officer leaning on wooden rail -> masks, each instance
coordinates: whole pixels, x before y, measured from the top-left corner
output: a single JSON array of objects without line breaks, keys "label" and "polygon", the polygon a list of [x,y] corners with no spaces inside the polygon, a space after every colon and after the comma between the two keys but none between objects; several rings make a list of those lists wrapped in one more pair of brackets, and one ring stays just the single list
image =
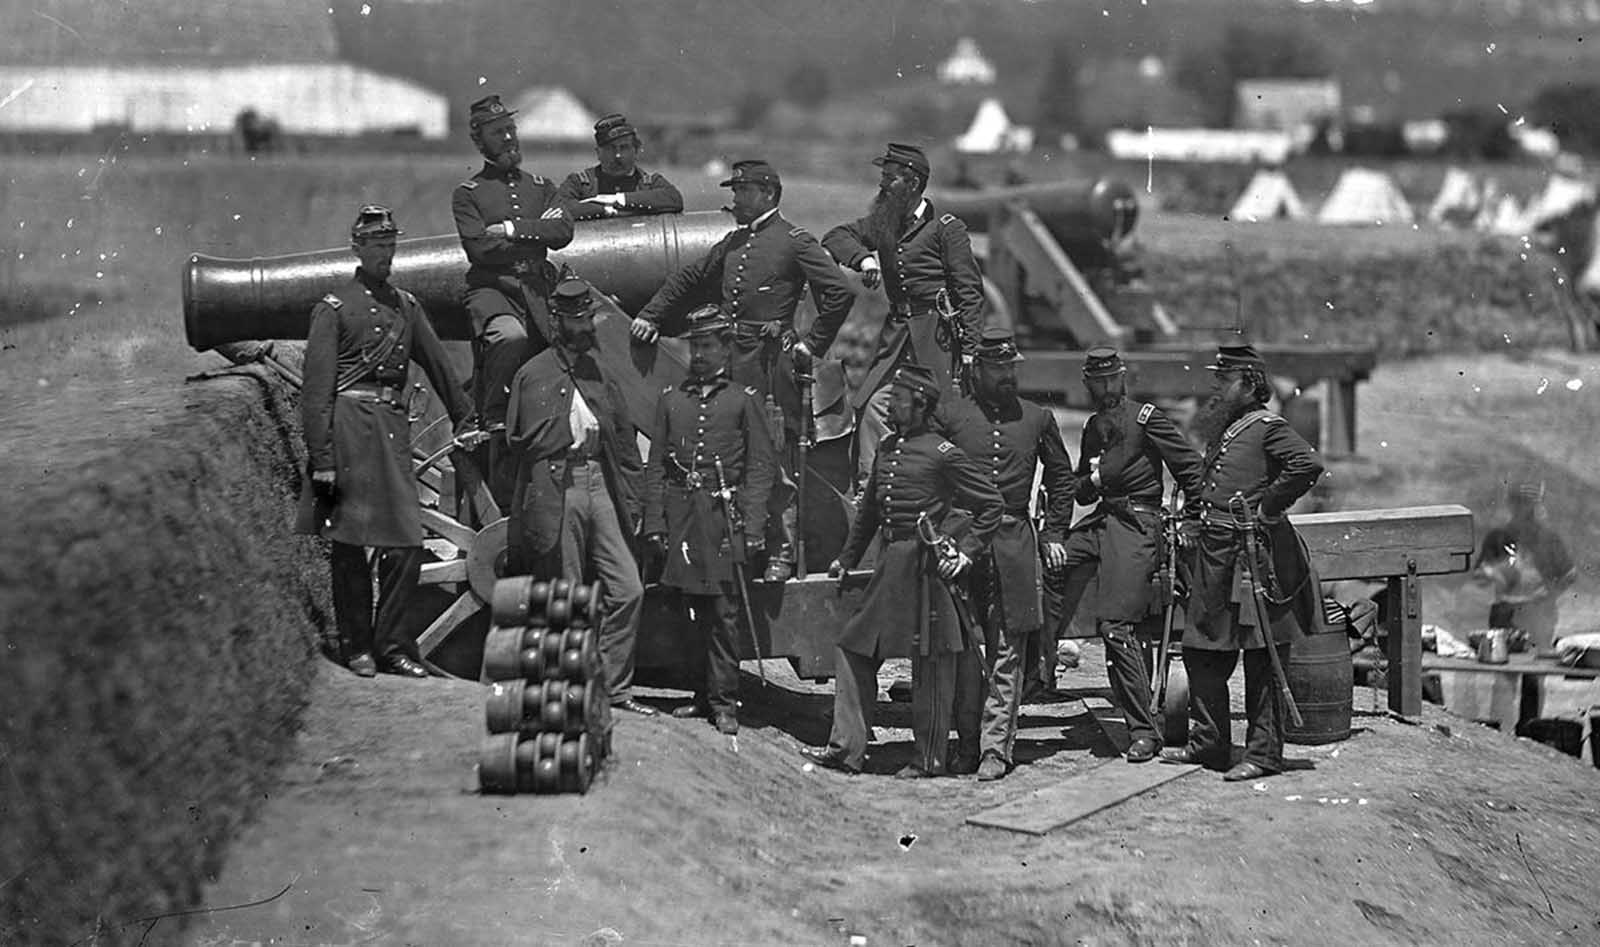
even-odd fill
[{"label": "officer leaning on wooden rail", "polygon": [[[1163,761],[1200,764],[1223,771],[1226,781],[1250,780],[1282,772],[1285,706],[1250,586],[1264,582],[1266,620],[1280,667],[1287,665],[1290,643],[1317,629],[1322,618],[1319,584],[1295,528],[1285,517],[1286,510],[1312,487],[1324,470],[1310,447],[1283,418],[1265,409],[1272,392],[1264,359],[1249,345],[1220,346],[1215,364],[1211,398],[1193,423],[1206,444],[1199,491],[1198,522],[1191,553],[1187,622],[1182,640],[1184,664],[1189,677],[1191,732],[1186,746],[1163,753]],[[1247,729],[1243,758],[1229,769],[1231,750],[1228,680],[1244,652]],[[1263,547],[1259,561],[1251,563],[1245,552],[1252,543],[1251,531]]]},{"label": "officer leaning on wooden rail", "polygon": [[636,165],[643,148],[636,130],[622,114],[613,113],[602,117],[593,126],[598,164],[570,173],[563,181],[558,192],[578,221],[619,217],[683,212],[684,205],[681,192],[660,173],[647,171]]},{"label": "officer leaning on wooden rail", "polygon": [[867,480],[878,445],[887,430],[887,392],[882,387],[901,364],[916,364],[933,372],[943,393],[951,388],[959,365],[969,362],[982,325],[984,301],[981,275],[964,222],[952,214],[942,214],[923,196],[931,174],[930,162],[921,147],[890,142],[884,155],[872,160],[881,170],[879,189],[865,216],[826,232],[822,244],[841,265],[858,270],[867,288],[883,285],[890,307],[880,332],[876,354],[858,397],[864,408],[860,424],[857,487]]},{"label": "officer leaning on wooden rail", "polygon": [[632,699],[631,689],[643,589],[631,544],[639,523],[643,468],[632,423],[617,379],[607,377],[594,355],[597,294],[581,279],[563,279],[551,296],[555,344],[528,361],[513,377],[505,429],[516,462],[513,495],[509,508],[508,566],[511,573],[562,577],[578,583],[602,582],[605,611],[599,638],[612,707],[651,717],[655,710]]},{"label": "officer leaning on wooden rail", "polygon": [[473,102],[469,109],[470,136],[485,161],[481,170],[452,191],[452,212],[460,240],[469,262],[463,300],[473,331],[474,370],[473,397],[485,427],[496,436],[489,442],[488,481],[493,496],[502,507],[508,504],[515,462],[498,432],[505,419],[511,379],[529,358],[554,342],[547,298],[558,276],[547,256],[549,250],[565,247],[575,235],[571,211],[558,196],[555,182],[521,170],[522,157],[513,114],[494,94]]},{"label": "officer leaning on wooden rail", "polygon": [[[889,407],[893,433],[884,440],[844,547],[828,571],[837,577],[858,564],[875,536],[882,542],[879,558],[858,610],[842,630],[835,651],[835,695],[829,744],[823,748],[803,747],[801,753],[820,765],[852,774],[862,772],[878,688],[877,673],[884,659],[910,655],[912,670],[912,722],[915,756],[896,776],[914,778],[973,773],[978,767],[974,746],[951,762],[947,748],[953,715],[981,713],[983,671],[980,634],[960,585],[963,575],[988,544],[1001,522],[1003,499],[985,469],[953,443],[930,430],[930,418],[945,388],[931,370],[911,364],[897,369],[891,381]],[[918,537],[919,516],[926,515],[936,531],[952,531],[952,509],[970,511],[970,527],[955,541],[956,555],[943,558]],[[971,705],[960,710],[953,705],[959,695]]]},{"label": "officer leaning on wooden rail", "polygon": [[[933,426],[981,467],[1002,495],[1003,513],[991,546],[975,558],[970,580],[975,616],[983,627],[989,681],[979,720],[972,700],[957,700],[969,715],[957,717],[958,757],[980,752],[979,780],[1001,779],[1013,766],[1012,750],[1025,679],[1024,664],[1028,637],[1043,626],[1041,546],[1057,559],[1063,555],[1062,544],[1072,513],[1074,478],[1071,461],[1052,411],[1018,396],[1015,364],[1023,360],[1010,329],[992,326],[984,331],[975,350],[970,398],[951,395],[942,400]],[[1035,474],[1042,463],[1044,484],[1050,500],[1042,531],[1036,532],[1029,508]]]},{"label": "officer leaning on wooden rail", "polygon": [[[469,447],[477,435],[471,409],[424,309],[412,294],[388,282],[399,229],[386,206],[362,206],[351,230],[352,248],[360,263],[351,282],[326,296],[313,308],[305,355],[301,408],[310,475],[302,491],[296,526],[298,532],[321,535],[332,541],[332,596],[343,661],[358,675],[371,677],[378,671],[425,678],[429,673],[416,659],[416,643],[401,636],[400,621],[420,575],[422,532],[417,484],[412,471],[411,433],[405,394],[408,363],[419,364],[456,425],[456,439]],[[372,587],[373,565],[378,573],[379,596],[374,614]]]},{"label": "officer leaning on wooden rail", "polygon": [[[809,371],[812,360],[826,354],[855,300],[840,268],[811,234],[781,216],[782,181],[776,169],[764,159],[736,161],[729,178],[720,184],[732,191],[731,211],[738,226],[701,258],[673,273],[635,318],[631,332],[639,341],[654,342],[662,325],[696,299],[716,298],[734,321],[734,339],[729,372],[735,384],[756,388],[769,413],[777,416],[771,427],[781,467],[773,493],[769,520],[769,562],[763,580],[782,583],[794,573],[798,532],[796,474],[802,406],[796,371]],[[808,284],[817,308],[817,316],[803,338],[797,332],[794,314]]]},{"label": "officer leaning on wooden rail", "polygon": [[1063,621],[1070,621],[1086,589],[1093,583],[1093,621],[1106,649],[1108,678],[1114,701],[1123,714],[1132,741],[1125,758],[1138,764],[1155,758],[1162,744],[1152,707],[1151,678],[1135,628],[1143,619],[1163,613],[1167,603],[1157,589],[1162,560],[1176,551],[1163,549],[1163,464],[1192,508],[1198,508],[1201,459],[1173,422],[1154,404],[1134,402],[1126,398],[1125,366],[1116,349],[1102,345],[1086,352],[1082,378],[1096,409],[1084,426],[1080,442],[1077,503],[1095,506],[1068,534],[1061,567],[1064,572]]},{"label": "officer leaning on wooden rail", "polygon": [[651,432],[643,532],[649,545],[663,562],[660,584],[680,591],[683,605],[694,611],[696,637],[691,658],[698,673],[695,702],[674,710],[674,717],[709,716],[722,734],[737,734],[741,597],[750,591],[739,584],[739,565],[764,545],[768,495],[774,479],[775,458],[760,393],[733,380],[727,370],[735,335],[734,323],[720,307],[709,304],[690,313],[685,334],[690,346],[689,376],[679,385],[662,391]]}]

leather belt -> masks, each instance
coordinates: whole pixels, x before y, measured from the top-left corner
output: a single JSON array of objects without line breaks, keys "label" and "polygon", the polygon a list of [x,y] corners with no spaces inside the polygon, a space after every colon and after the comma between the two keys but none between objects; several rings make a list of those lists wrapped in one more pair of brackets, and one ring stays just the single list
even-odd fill
[{"label": "leather belt", "polygon": [[1203,505],[1199,514],[1199,520],[1203,525],[1216,526],[1237,530],[1243,530],[1249,528],[1247,524],[1237,519],[1228,510],[1208,505]]},{"label": "leather belt", "polygon": [[597,446],[592,448],[573,448],[566,451],[559,459],[564,460],[568,465],[583,464],[593,461],[599,461],[601,457],[601,449]]},{"label": "leather belt", "polygon": [[880,528],[880,536],[884,542],[892,542],[915,541],[918,537],[915,527],[908,527],[899,529],[885,525]]},{"label": "leather belt", "polygon": [[937,309],[933,302],[919,303],[912,303],[900,302],[898,303],[891,303],[888,316],[891,321],[903,321],[920,316],[937,315]]},{"label": "leather belt", "polygon": [[1148,515],[1159,516],[1163,512],[1160,506],[1141,501],[1129,499],[1121,496],[1101,496],[1102,502],[1109,504],[1115,503],[1131,511]]},{"label": "leather belt", "polygon": [[357,382],[337,392],[338,395],[370,403],[380,403],[399,408],[405,406],[402,385],[386,385],[370,382]]},{"label": "leather belt", "polygon": [[778,341],[782,330],[776,335],[769,334],[769,327],[774,323],[781,323],[779,319],[769,321],[735,321],[734,326],[735,335],[742,340],[769,338],[773,341]]},{"label": "leather belt", "polygon": [[[675,470],[669,467],[666,474],[667,483],[692,491],[699,490],[710,492],[718,490],[716,470],[684,470],[680,468]],[[729,483],[729,488],[737,491],[741,484],[738,480]]]}]

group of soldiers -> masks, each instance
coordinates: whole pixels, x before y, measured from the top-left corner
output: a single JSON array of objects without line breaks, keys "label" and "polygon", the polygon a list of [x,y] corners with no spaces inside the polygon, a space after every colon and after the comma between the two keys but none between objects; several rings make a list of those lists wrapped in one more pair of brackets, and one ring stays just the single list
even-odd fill
[{"label": "group of soldiers", "polygon": [[[455,443],[483,452],[489,488],[509,517],[508,566],[512,572],[603,583],[601,647],[613,709],[651,716],[659,711],[632,696],[633,658],[646,574],[680,592],[695,626],[696,698],[673,716],[703,716],[727,734],[738,732],[738,637],[748,581],[785,582],[798,565],[796,507],[804,380],[830,348],[854,301],[844,268],[886,293],[890,308],[857,401],[861,411],[851,527],[829,573],[872,566],[862,605],[838,635],[833,726],[827,746],[802,751],[819,765],[855,774],[864,770],[882,661],[910,656],[915,757],[898,775],[1003,777],[1012,768],[1019,704],[1038,657],[1048,598],[1069,618],[1084,601],[1107,648],[1110,687],[1133,735],[1129,762],[1154,760],[1160,750],[1139,623],[1168,605],[1156,577],[1175,550],[1163,542],[1163,468],[1187,502],[1182,544],[1191,563],[1183,645],[1191,679],[1194,727],[1188,745],[1166,754],[1247,779],[1282,769],[1281,705],[1264,657],[1316,617],[1299,606],[1317,593],[1284,512],[1321,474],[1310,447],[1264,404],[1271,392],[1263,359],[1246,345],[1219,351],[1213,396],[1197,420],[1203,455],[1156,406],[1128,399],[1122,358],[1110,347],[1088,351],[1082,375],[1095,404],[1073,464],[1052,411],[1017,396],[1017,347],[1008,329],[984,328],[981,278],[964,223],[924,197],[932,169],[921,148],[894,143],[877,160],[880,186],[865,215],[816,237],[781,217],[781,175],[765,160],[736,161],[727,180],[735,228],[700,259],[673,273],[630,325],[634,345],[651,345],[665,332],[688,339],[689,377],[659,395],[654,419],[634,418],[594,333],[599,293],[547,258],[572,240],[576,221],[683,210],[682,196],[664,177],[639,168],[640,137],[621,114],[595,123],[598,164],[556,182],[522,170],[514,113],[490,95],[470,105],[469,128],[485,165],[452,193],[453,216],[469,262],[464,301],[474,331],[471,391],[459,384],[419,303],[388,280],[399,230],[386,207],[363,207],[352,229],[356,277],[315,307],[307,351],[303,410],[310,468],[298,526],[332,540],[333,598],[345,663],[358,674],[428,675],[400,622],[421,561],[421,530],[402,393],[408,361],[421,366],[455,424]],[[1244,652],[1249,729],[1243,761],[1230,760],[1227,678]],[[1266,633],[1243,595],[1257,569],[1271,576]],[[1244,562],[1245,533],[1265,537],[1270,561]],[[818,314],[802,334],[794,316],[808,286]],[[1030,512],[1036,482],[1042,483],[1039,523]],[[648,458],[641,457],[635,432],[649,434]],[[1074,524],[1074,504],[1093,508]]]}]

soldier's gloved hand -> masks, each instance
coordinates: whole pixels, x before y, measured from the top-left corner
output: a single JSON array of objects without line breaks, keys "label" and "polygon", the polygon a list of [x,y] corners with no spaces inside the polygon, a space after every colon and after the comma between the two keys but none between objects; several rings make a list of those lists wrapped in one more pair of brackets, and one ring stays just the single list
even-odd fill
[{"label": "soldier's gloved hand", "polygon": [[609,206],[620,205],[625,203],[622,195],[618,194],[599,194],[585,199],[585,202]]},{"label": "soldier's gloved hand", "polygon": [[490,435],[480,428],[476,419],[465,419],[455,426],[453,433],[453,439],[463,450],[472,450],[488,440]]},{"label": "soldier's gloved hand", "polygon": [[941,557],[937,564],[937,571],[942,578],[948,580],[954,579],[970,566],[972,560],[964,553],[958,552],[955,557]]},{"label": "soldier's gloved hand", "polygon": [[516,333],[513,331],[521,328],[520,320],[516,316],[509,314],[500,314],[491,318],[485,326],[482,335],[483,342],[487,345],[495,345],[511,340]]},{"label": "soldier's gloved hand", "polygon": [[514,226],[509,220],[487,225],[485,229],[487,234],[491,236],[510,238],[514,232]]},{"label": "soldier's gloved hand", "polygon": [[335,498],[337,490],[337,473],[332,469],[314,470],[311,476],[313,492],[320,496],[331,501]]},{"label": "soldier's gloved hand", "polygon": [[653,344],[659,339],[659,331],[653,321],[640,317],[635,317],[632,321],[630,328],[630,334],[634,339],[647,344]]},{"label": "soldier's gloved hand", "polygon": [[882,282],[882,275],[879,263],[876,258],[869,256],[862,260],[858,268],[863,285],[870,289],[878,287]]},{"label": "soldier's gloved hand", "polygon": [[827,573],[830,578],[839,578],[843,575],[845,570],[840,560],[835,559],[830,562]]},{"label": "soldier's gloved hand", "polygon": [[791,350],[791,359],[796,372],[809,374],[813,366],[816,356],[804,340],[795,341]]},{"label": "soldier's gloved hand", "polygon": [[1042,549],[1042,556],[1044,564],[1047,570],[1055,571],[1065,568],[1067,561],[1067,557],[1064,542],[1044,542]]}]

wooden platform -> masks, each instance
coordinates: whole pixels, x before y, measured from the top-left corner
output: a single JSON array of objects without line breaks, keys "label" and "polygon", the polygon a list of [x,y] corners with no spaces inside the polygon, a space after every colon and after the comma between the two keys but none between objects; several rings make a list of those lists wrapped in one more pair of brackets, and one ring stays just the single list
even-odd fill
[{"label": "wooden platform", "polygon": [[1153,761],[1141,764],[1130,764],[1121,759],[1114,759],[1055,785],[970,816],[965,820],[968,824],[1042,836],[1153,789],[1191,774],[1202,768],[1195,765],[1172,765]]}]

